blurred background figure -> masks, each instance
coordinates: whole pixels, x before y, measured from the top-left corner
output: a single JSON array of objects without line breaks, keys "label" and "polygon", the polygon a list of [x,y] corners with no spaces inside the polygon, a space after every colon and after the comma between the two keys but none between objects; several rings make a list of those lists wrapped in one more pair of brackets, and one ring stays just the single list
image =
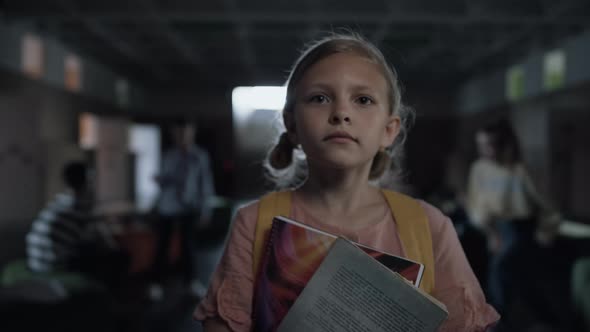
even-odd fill
[{"label": "blurred background figure", "polygon": [[92,177],[90,169],[84,161],[70,161],[63,167],[62,176],[66,188],[65,192],[60,193],[42,210],[34,221],[26,238],[27,267],[33,272],[42,274],[51,273],[78,273],[92,280],[101,282],[110,287],[114,286],[125,275],[127,267],[127,259],[117,246],[107,228],[94,218],[92,213],[93,201]]},{"label": "blurred background figure", "polygon": [[[0,306],[4,324],[19,326],[20,331],[49,330],[75,330],[82,327],[87,331],[112,331],[119,326],[114,309],[117,302],[117,294],[122,288],[128,272],[128,256],[119,248],[108,225],[100,218],[96,218],[93,212],[94,200],[91,171],[86,162],[74,160],[65,163],[61,173],[66,189],[59,193],[38,213],[25,237],[26,257],[15,259],[6,264],[2,271],[0,294]],[[35,311],[34,319],[29,315]]]},{"label": "blurred background figure", "polygon": [[505,118],[491,123],[478,130],[475,136],[479,157],[473,164],[469,173],[467,202],[470,219],[486,236],[489,251],[491,255],[488,284],[489,299],[503,317],[504,330],[511,331],[515,328],[516,321],[514,305],[518,302],[524,302],[531,315],[535,315],[535,319],[542,321],[545,306],[539,299],[540,289],[535,288],[535,281],[545,277],[552,261],[549,252],[540,251],[540,244],[548,246],[557,232],[561,217],[538,194],[521,158],[519,142],[509,122]]},{"label": "blurred background figure", "polygon": [[173,230],[179,227],[180,231],[181,252],[180,259],[183,281],[193,295],[200,297],[204,296],[205,287],[196,277],[195,234],[198,226],[202,226],[210,222],[211,210],[207,201],[215,195],[213,179],[208,152],[195,144],[196,126],[186,121],[176,121],[171,128],[173,146],[163,155],[161,171],[155,178],[160,187],[160,193],[154,209],[157,214],[156,231],[158,237],[154,267],[155,284],[150,287],[150,295],[156,299],[163,297],[163,289],[161,285],[169,271],[169,251]]}]

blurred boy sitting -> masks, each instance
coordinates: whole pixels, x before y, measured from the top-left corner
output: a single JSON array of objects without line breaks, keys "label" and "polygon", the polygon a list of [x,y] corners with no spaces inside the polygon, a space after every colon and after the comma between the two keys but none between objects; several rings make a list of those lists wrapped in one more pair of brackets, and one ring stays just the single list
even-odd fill
[{"label": "blurred boy sitting", "polygon": [[52,272],[67,272],[80,273],[92,279],[111,285],[119,281],[121,273],[126,271],[127,259],[109,239],[99,225],[92,217],[93,198],[91,180],[88,167],[85,162],[73,161],[68,163],[63,167],[62,178],[67,188],[64,192],[58,194],[39,214],[26,237],[27,266],[33,272],[45,273]]}]

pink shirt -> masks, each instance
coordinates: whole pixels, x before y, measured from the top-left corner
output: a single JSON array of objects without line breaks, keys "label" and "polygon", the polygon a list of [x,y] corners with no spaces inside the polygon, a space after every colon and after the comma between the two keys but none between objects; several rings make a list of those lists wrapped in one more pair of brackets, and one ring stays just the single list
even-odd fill
[{"label": "pink shirt", "polygon": [[[450,219],[442,214],[439,210],[425,202],[420,201],[429,219],[435,263],[435,288],[432,295],[447,306],[449,316],[439,331],[484,331],[499,319],[499,315],[486,301],[478,281],[468,263]],[[213,276],[206,296],[195,310],[194,317],[202,321],[208,318],[219,316],[228,324],[232,331],[241,332],[250,331],[254,278],[252,255],[258,211],[258,201],[238,210],[224,254]],[[343,235],[354,241],[400,256],[405,256],[392,214],[387,210],[381,221],[368,227],[352,231],[345,228],[323,224],[311,215],[293,195],[292,209],[290,217],[301,222],[332,233]]]}]

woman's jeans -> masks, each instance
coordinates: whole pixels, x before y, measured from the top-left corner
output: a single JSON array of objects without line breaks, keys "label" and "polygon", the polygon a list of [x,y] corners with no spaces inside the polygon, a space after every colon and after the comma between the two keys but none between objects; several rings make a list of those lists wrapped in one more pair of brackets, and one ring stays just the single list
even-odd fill
[{"label": "woman's jeans", "polygon": [[495,228],[501,241],[498,251],[491,258],[489,274],[489,291],[490,301],[502,315],[506,315],[510,306],[516,299],[528,301],[534,296],[533,284],[539,270],[539,248],[534,238],[536,224],[534,220],[527,219],[523,220],[503,220],[496,223]]}]

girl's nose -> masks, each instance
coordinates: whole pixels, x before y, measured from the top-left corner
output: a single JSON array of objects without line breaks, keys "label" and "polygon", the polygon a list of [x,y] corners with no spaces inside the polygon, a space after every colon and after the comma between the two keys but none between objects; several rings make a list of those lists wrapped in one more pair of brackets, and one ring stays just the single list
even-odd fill
[{"label": "girl's nose", "polygon": [[343,123],[350,124],[351,120],[347,106],[343,105],[333,105],[335,106],[330,116],[329,121],[332,124],[339,124]]},{"label": "girl's nose", "polygon": [[333,124],[339,124],[343,122],[346,123],[350,123],[350,117],[348,116],[344,116],[340,114],[333,114],[330,119],[330,123]]}]

